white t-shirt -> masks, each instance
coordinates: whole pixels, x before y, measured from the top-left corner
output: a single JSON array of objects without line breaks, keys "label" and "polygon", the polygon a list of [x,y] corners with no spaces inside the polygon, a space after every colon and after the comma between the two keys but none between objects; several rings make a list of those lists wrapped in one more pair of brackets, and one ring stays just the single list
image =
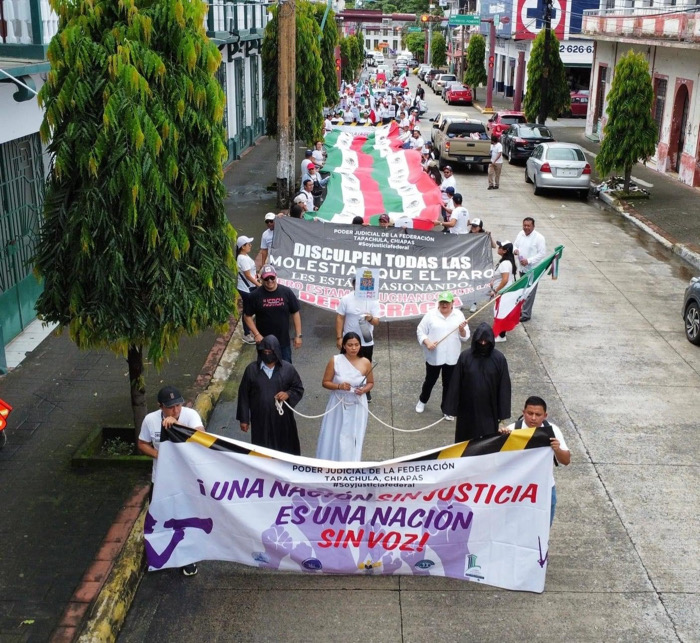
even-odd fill
[{"label": "white t-shirt", "polygon": [[[247,254],[239,254],[237,259],[238,275],[237,287],[238,291],[247,293],[250,292],[250,286],[246,277],[244,278],[243,273],[251,270],[251,274],[255,274],[255,270],[256,268],[254,260]],[[257,286],[254,282],[251,286]]]},{"label": "white t-shirt", "polygon": [[440,188],[444,195],[446,189],[449,187],[454,187],[456,192],[456,181],[454,175],[448,177],[444,177],[442,183],[440,184]]},{"label": "white t-shirt", "polygon": [[262,233],[261,240],[261,249],[266,249],[269,251],[273,240],[274,232],[274,228],[272,229],[267,229]]},{"label": "white t-shirt", "polygon": [[324,163],[324,159],[323,150],[321,150],[315,149],[312,153],[312,157],[316,165],[321,165]]},{"label": "white t-shirt", "polygon": [[454,226],[449,229],[451,234],[465,234],[469,233],[469,214],[466,208],[462,206],[459,206],[454,209],[450,215],[450,220],[456,220],[457,222]]},{"label": "white t-shirt", "polygon": [[[356,297],[354,291],[341,298],[337,311],[339,315],[344,316],[343,335],[349,332],[355,332],[361,337],[361,345],[366,346],[370,346],[374,345],[373,338],[366,342],[360,328],[359,319],[368,313],[373,317],[379,318],[380,314],[379,302],[375,300],[361,300]],[[373,336],[374,326],[370,325],[370,331]]]},{"label": "white t-shirt", "polygon": [[303,176],[308,173],[308,168],[309,164],[313,164],[313,160],[309,158],[305,158],[301,163],[301,175]]},{"label": "white t-shirt", "polygon": [[[160,409],[146,415],[143,421],[140,431],[138,439],[144,442],[149,442],[156,451],[159,451],[161,431],[162,427],[162,412]],[[177,423],[193,429],[203,426],[203,422],[197,411],[188,407],[183,406],[179,417]],[[155,478],[156,469],[158,460],[155,457],[153,461],[152,478],[152,482]]]},{"label": "white t-shirt", "polygon": [[[529,272],[546,256],[546,245],[544,236],[535,229],[528,236],[521,230],[516,237],[513,243],[514,247],[519,253],[516,258],[518,265],[518,269],[522,272]],[[524,266],[518,261],[523,258],[528,259],[528,264]]]},{"label": "white t-shirt", "polygon": [[[491,145],[491,162],[497,164],[503,164],[502,150],[502,146],[500,142],[495,143]],[[498,158],[496,161],[496,156]]]},{"label": "white t-shirt", "polygon": [[515,280],[512,270],[514,268],[509,260],[504,260],[497,265],[498,272],[502,275],[508,273],[508,280],[504,288],[510,286]]},{"label": "white t-shirt", "polygon": [[[569,451],[565,441],[562,433],[558,426],[550,423],[555,438],[559,440],[561,450]],[[515,428],[515,423],[508,425],[507,428],[511,430],[519,430]],[[523,425],[520,429],[524,429],[528,428],[523,420]]]},{"label": "white t-shirt", "polygon": [[417,138],[412,138],[411,141],[411,148],[414,149],[422,149],[424,146],[424,139],[420,136]]}]

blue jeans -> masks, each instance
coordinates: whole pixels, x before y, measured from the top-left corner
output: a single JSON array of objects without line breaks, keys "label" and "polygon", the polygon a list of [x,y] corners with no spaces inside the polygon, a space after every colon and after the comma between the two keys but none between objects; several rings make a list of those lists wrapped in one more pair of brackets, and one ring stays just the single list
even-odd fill
[{"label": "blue jeans", "polygon": [[557,501],[556,487],[554,486],[552,487],[551,500],[550,526],[551,527],[554,518]]},{"label": "blue jeans", "polygon": [[292,349],[291,345],[287,345],[289,346],[281,346],[280,348],[283,361],[284,360],[290,362],[288,363],[292,363]]}]

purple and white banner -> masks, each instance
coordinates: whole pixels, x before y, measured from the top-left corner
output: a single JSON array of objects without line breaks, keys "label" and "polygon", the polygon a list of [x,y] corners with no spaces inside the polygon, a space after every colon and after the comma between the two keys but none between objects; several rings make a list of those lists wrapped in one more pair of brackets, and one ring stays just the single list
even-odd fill
[{"label": "purple and white banner", "polygon": [[309,573],[444,576],[515,590],[543,592],[546,574],[553,461],[549,438],[538,429],[534,435],[526,430],[470,442],[383,462],[337,463],[287,455],[206,433],[186,431],[182,442],[165,441],[161,444],[153,497],[144,528],[149,570],[178,567],[202,560],[227,560],[262,568]]}]

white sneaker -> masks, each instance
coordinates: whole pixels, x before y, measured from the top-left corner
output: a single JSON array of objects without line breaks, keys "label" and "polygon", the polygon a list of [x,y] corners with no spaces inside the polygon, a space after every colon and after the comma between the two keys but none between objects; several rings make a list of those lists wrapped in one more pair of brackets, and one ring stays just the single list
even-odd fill
[{"label": "white sneaker", "polygon": [[415,410],[418,413],[423,413],[425,409],[425,405],[423,402],[419,401],[416,405]]},{"label": "white sneaker", "polygon": [[443,417],[444,420],[449,421],[454,421],[454,416],[452,416],[445,414]]},{"label": "white sneaker", "polygon": [[477,304],[475,303],[474,303],[470,306],[469,311],[471,313],[472,313],[476,312],[477,308]]},{"label": "white sneaker", "polygon": [[494,340],[495,343],[507,342],[507,337],[496,336]]}]

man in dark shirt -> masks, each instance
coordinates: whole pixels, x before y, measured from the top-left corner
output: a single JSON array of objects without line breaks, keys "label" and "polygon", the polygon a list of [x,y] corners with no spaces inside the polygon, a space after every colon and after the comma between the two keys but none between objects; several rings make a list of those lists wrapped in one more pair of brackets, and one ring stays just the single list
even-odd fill
[{"label": "man in dark shirt", "polygon": [[275,268],[271,265],[264,265],[261,270],[262,288],[257,288],[250,296],[245,304],[244,320],[259,345],[264,336],[273,335],[279,340],[282,359],[291,363],[291,341],[289,331],[290,316],[295,328],[294,346],[297,350],[302,344],[302,333],[299,301],[291,289],[283,285],[277,283],[277,276]]}]

